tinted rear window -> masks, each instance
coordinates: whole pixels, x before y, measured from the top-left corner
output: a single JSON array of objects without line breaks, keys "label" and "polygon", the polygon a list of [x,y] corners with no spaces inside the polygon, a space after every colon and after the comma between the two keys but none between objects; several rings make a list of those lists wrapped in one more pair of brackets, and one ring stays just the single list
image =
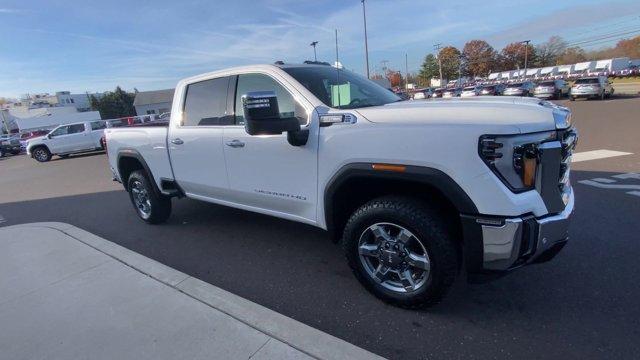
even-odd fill
[{"label": "tinted rear window", "polygon": [[229,77],[222,77],[199,82],[187,85],[186,98],[185,97],[183,126],[225,125],[231,125],[234,121],[233,117],[226,114]]}]

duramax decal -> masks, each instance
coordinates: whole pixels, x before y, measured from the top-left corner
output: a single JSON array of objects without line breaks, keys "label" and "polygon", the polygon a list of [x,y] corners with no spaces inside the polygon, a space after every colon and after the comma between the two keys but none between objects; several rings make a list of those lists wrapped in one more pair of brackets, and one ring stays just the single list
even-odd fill
[{"label": "duramax decal", "polygon": [[255,192],[267,195],[269,195],[281,197],[294,199],[306,201],[308,199],[304,196],[300,195],[294,195],[285,193],[270,191],[267,190],[255,189]]}]

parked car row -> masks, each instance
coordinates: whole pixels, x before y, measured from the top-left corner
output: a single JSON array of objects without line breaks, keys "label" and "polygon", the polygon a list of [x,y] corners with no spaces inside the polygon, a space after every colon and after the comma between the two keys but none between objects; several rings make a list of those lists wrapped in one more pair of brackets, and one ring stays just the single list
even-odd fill
[{"label": "parked car row", "polygon": [[526,80],[518,82],[502,83],[485,83],[467,84],[463,87],[451,87],[431,89],[431,88],[415,90],[412,97],[415,100],[431,98],[443,98],[485,96],[489,95],[494,96],[520,96],[527,97],[532,96],[543,99],[559,99],[567,97],[572,101],[578,98],[592,98],[603,99],[611,96],[615,92],[608,78],[604,76],[598,76],[596,77],[587,77],[576,80],[573,86],[570,86],[568,81],[561,79],[544,80],[536,83],[530,80]]}]

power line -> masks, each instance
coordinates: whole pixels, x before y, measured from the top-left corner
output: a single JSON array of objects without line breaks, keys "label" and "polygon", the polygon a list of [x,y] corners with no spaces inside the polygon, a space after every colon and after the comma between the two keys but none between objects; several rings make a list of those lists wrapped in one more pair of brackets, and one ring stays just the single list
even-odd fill
[{"label": "power line", "polygon": [[567,46],[573,46],[591,42],[596,41],[628,35],[640,32],[640,28],[635,28],[634,30],[618,32],[609,33],[597,35],[593,37],[583,39],[567,43]]}]

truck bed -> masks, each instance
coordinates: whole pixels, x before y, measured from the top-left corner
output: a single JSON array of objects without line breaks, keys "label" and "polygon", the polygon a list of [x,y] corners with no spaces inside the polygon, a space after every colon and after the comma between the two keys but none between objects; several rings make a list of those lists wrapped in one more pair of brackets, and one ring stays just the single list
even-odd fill
[{"label": "truck bed", "polygon": [[107,145],[107,152],[112,170],[118,179],[121,179],[118,169],[118,154],[123,150],[130,152],[137,153],[146,163],[149,168],[153,170],[154,179],[159,188],[161,179],[169,180],[173,180],[173,174],[170,163],[167,145],[167,140],[168,128],[166,122],[160,122],[156,124],[151,123],[128,127],[106,129],[105,134]]}]

